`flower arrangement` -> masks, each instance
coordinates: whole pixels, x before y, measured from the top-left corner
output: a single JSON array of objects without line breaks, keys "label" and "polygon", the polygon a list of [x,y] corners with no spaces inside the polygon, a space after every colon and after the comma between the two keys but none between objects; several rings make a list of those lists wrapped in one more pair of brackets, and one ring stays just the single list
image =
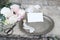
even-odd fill
[{"label": "flower arrangement", "polygon": [[10,5],[10,7],[3,7],[0,11],[0,22],[1,22],[5,25],[12,24],[17,23],[15,22],[19,21],[24,18],[25,12],[25,10],[20,8],[20,6],[16,4],[12,4],[14,5]]}]

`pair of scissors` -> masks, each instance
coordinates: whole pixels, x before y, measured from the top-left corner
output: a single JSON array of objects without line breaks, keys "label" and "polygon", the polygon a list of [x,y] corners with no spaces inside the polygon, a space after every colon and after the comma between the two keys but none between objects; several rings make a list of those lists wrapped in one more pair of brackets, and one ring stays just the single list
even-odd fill
[{"label": "pair of scissors", "polygon": [[8,35],[12,35],[13,33],[13,29],[16,25],[16,23],[10,28],[6,28],[4,31],[5,34]]}]

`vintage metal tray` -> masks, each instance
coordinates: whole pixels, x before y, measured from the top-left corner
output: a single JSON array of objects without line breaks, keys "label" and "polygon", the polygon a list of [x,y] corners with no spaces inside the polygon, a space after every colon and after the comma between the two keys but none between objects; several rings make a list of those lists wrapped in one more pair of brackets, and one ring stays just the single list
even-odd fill
[{"label": "vintage metal tray", "polygon": [[[24,29],[23,28],[23,22],[22,20],[19,24],[20,30],[28,35],[42,35],[46,34],[51,31],[54,27],[54,23],[53,19],[52,19],[48,16],[44,15],[43,18],[44,18],[44,22],[34,22],[30,23],[26,22],[27,25],[32,27],[35,28],[35,32],[34,33],[30,33],[28,32]],[[24,18],[27,20],[27,17]]]}]

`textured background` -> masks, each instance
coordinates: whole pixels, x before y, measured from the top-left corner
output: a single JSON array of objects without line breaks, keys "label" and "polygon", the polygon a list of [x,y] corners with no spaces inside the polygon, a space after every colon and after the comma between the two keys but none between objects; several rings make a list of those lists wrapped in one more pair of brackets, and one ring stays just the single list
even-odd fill
[{"label": "textured background", "polygon": [[46,5],[50,5],[54,6],[52,5],[60,6],[60,0],[10,0],[10,2],[13,2],[25,4],[35,4]]},{"label": "textured background", "polygon": [[[42,10],[44,13],[45,14],[49,16],[54,20],[55,23],[55,26],[54,29],[49,33],[50,35],[55,34],[55,35],[60,35],[60,0],[10,0],[10,2],[16,2],[16,3],[21,3],[23,7],[24,5],[29,5],[29,4],[39,4],[42,7]],[[14,28],[15,31],[14,32],[13,34],[20,34],[23,35],[24,33],[21,32],[21,31],[19,31],[19,29],[18,29],[18,25]],[[17,33],[18,32],[18,33]],[[22,34],[21,33],[22,33]]]}]

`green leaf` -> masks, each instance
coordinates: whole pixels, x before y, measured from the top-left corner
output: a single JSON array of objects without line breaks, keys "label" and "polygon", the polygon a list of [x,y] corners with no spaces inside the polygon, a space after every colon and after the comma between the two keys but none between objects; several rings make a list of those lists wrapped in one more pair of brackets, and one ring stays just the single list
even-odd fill
[{"label": "green leaf", "polygon": [[6,20],[5,16],[2,15],[4,14],[0,14],[0,21],[5,21]]},{"label": "green leaf", "polygon": [[6,7],[11,7],[9,6],[13,3],[9,3],[4,6]]},{"label": "green leaf", "polygon": [[9,3],[7,4],[0,4],[0,9],[4,7],[11,7],[9,6],[13,3]]}]

